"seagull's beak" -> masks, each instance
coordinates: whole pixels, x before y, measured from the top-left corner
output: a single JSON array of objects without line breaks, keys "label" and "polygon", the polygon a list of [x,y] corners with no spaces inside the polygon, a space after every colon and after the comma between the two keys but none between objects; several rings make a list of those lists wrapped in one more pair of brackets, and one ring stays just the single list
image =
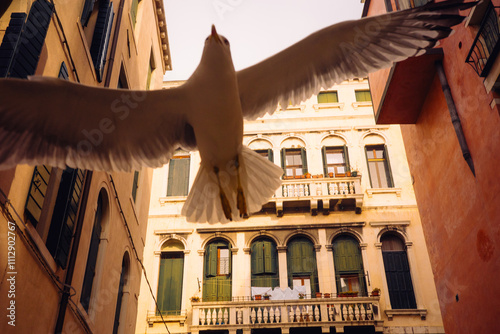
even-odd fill
[{"label": "seagull's beak", "polygon": [[216,25],[212,25],[211,34],[211,38],[212,38],[217,42],[221,44],[222,44],[222,41],[220,37],[217,33],[215,26]]}]

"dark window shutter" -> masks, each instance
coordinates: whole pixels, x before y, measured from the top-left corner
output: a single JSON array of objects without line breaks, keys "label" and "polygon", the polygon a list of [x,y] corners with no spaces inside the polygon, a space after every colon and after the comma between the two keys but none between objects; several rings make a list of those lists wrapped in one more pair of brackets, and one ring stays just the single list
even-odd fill
[{"label": "dark window shutter", "polygon": [[80,299],[81,304],[87,312],[89,308],[94,276],[95,276],[97,257],[99,248],[100,240],[101,229],[102,211],[102,197],[99,195],[97,208],[92,231],[91,238],[84,277]]},{"label": "dark window shutter", "polygon": [[325,178],[328,174],[327,156],[326,155],[326,148],[324,145],[321,150],[322,154],[323,164],[324,174]]},{"label": "dark window shutter", "polygon": [[182,252],[166,252],[161,254],[160,267],[160,273],[158,285],[158,292],[157,297],[159,308],[163,314],[176,314],[181,308],[182,287],[183,279],[184,255]]},{"label": "dark window shutter", "polygon": [[123,290],[125,281],[125,277],[124,279],[125,274],[126,266],[124,261],[122,261],[122,266],[118,290],[117,301],[115,311],[114,323],[113,330],[113,334],[117,334],[118,332],[121,307],[123,294]]},{"label": "dark window shutter", "polygon": [[27,15],[26,13],[12,13],[9,25],[6,30],[4,37],[0,46],[0,77],[11,77],[10,73],[11,67],[18,50],[18,44],[23,32]]},{"label": "dark window shutter", "polygon": [[52,169],[52,167],[41,165],[35,167],[26,202],[25,208],[25,212],[28,218],[32,225],[36,227],[40,218],[47,190]]},{"label": "dark window shutter", "polygon": [[276,248],[274,244],[270,241],[267,240],[263,242],[264,246],[263,248],[264,254],[263,253],[264,259],[264,269],[265,273],[273,274],[277,272],[276,259]]},{"label": "dark window shutter", "polygon": [[385,4],[387,12],[392,12],[393,10],[391,2],[391,0],[385,0]]},{"label": "dark window shutter", "polygon": [[306,150],[303,148],[301,148],[301,152],[302,168],[302,175],[304,175],[308,172],[307,161]]},{"label": "dark window shutter", "polygon": [[252,274],[256,275],[264,273],[264,258],[263,241],[257,241],[252,244],[251,249]]},{"label": "dark window shutter", "polygon": [[46,243],[47,248],[57,262],[62,268],[66,268],[68,258],[74,229],[76,221],[78,208],[83,187],[84,174],[82,170],[67,168],[62,175],[53,212],[52,218]]},{"label": "dark window shutter", "polygon": [[68,80],[69,78],[68,70],[64,61],[61,64],[60,71],[58,77],[61,79]]},{"label": "dark window shutter", "polygon": [[136,200],[138,186],[139,176],[139,171],[135,171],[134,174],[134,176],[132,188],[132,196],[135,203]]},{"label": "dark window shutter", "polygon": [[81,19],[80,21],[82,26],[85,27],[87,26],[89,19],[93,10],[94,6],[96,0],[86,0],[84,4],[83,10],[81,15]]},{"label": "dark window shutter", "polygon": [[21,28],[21,32],[18,36],[17,31],[19,27],[21,15],[15,17],[11,15],[11,23],[15,26],[9,35],[6,35],[2,44],[6,43],[6,53],[11,55],[10,59],[7,66],[0,66],[4,68],[3,76],[8,77],[26,78],[35,73],[50,22],[53,10],[53,5],[46,0],[39,0],[34,2],[31,8],[25,24]]},{"label": "dark window shutter", "polygon": [[100,2],[98,15],[91,44],[90,51],[93,61],[98,81],[101,82],[103,78],[104,69],[106,61],[106,57],[108,48],[114,15],[113,7],[113,3],[108,0]]},{"label": "dark window shutter", "polygon": [[383,251],[382,253],[391,304],[392,309],[416,309],[416,304],[408,261],[406,251]]},{"label": "dark window shutter", "polygon": [[366,145],[365,147],[365,157],[367,164],[368,172],[370,183],[370,187],[373,188],[373,182],[372,180],[373,176],[371,174],[370,165],[368,155],[368,151],[369,149]]},{"label": "dark window shutter", "polygon": [[268,149],[268,158],[270,161],[274,163],[273,149],[272,151],[272,149]]},{"label": "dark window shutter", "polygon": [[390,187],[390,188],[394,187],[394,183],[392,175],[391,168],[388,151],[387,149],[387,145],[384,145],[384,153],[386,164],[386,174],[388,187]]},{"label": "dark window shutter", "polygon": [[348,149],[346,145],[343,145],[344,158],[344,162],[346,167],[346,172],[349,172],[350,170],[349,157],[348,153]]}]

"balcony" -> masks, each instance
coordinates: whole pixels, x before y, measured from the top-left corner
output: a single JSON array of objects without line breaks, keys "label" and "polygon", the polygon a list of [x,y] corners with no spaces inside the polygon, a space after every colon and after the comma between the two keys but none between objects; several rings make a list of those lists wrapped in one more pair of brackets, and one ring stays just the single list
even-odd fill
[{"label": "balcony", "polygon": [[262,329],[281,328],[282,333],[288,333],[290,328],[305,327],[321,327],[323,332],[329,332],[329,327],[336,327],[338,332],[343,332],[343,326],[374,326],[377,331],[383,330],[383,323],[379,306],[379,297],[347,297],[343,298],[320,298],[289,300],[273,300],[255,301],[251,300],[224,302],[196,302],[192,304],[192,316],[191,333],[197,333],[204,330],[227,330],[231,333],[236,333],[236,329],[241,329],[245,332],[258,328]]},{"label": "balcony", "polygon": [[363,192],[361,188],[361,176],[354,177],[318,178],[292,179],[282,181],[282,186],[277,190],[275,195],[263,209],[265,211],[268,209],[276,210],[279,217],[286,213],[299,212],[311,212],[312,215],[317,215],[318,212],[323,212],[324,215],[328,215],[332,211],[354,211],[359,214],[363,203]]},{"label": "balcony", "polygon": [[499,37],[500,33],[498,21],[498,16],[491,2],[490,2],[487,8],[474,41],[467,57],[466,61],[476,72],[481,77],[487,77],[494,63],[500,49]]}]

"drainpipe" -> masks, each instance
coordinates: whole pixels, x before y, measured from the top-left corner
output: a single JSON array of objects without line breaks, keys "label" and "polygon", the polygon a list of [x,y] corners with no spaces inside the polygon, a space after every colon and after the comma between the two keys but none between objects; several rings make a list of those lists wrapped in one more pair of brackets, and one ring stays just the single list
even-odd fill
[{"label": "drainpipe", "polygon": [[54,332],[55,334],[59,334],[63,332],[63,328],[66,311],[69,297],[70,297],[70,289],[74,272],[79,245],[85,214],[87,207],[88,198],[93,172],[91,171],[86,171],[85,182],[82,194],[82,200],[80,206],[80,212],[79,212],[76,224],[76,229],[73,242],[71,249],[68,267],[65,279],[65,284],[63,290],[59,307],[59,310]]},{"label": "drainpipe", "polygon": [[437,70],[438,75],[448,108],[451,118],[463,156],[475,178],[475,171],[473,161],[465,137],[461,124],[461,122],[458,114],[456,108],[447,79],[443,66],[442,61],[436,61],[435,65]]},{"label": "drainpipe", "polygon": [[110,56],[106,73],[105,83],[104,85],[105,87],[109,87],[110,83],[112,70],[113,68],[117,45],[120,29],[125,0],[121,0],[120,3],[117,15],[117,17],[113,38],[112,44],[110,52]]}]

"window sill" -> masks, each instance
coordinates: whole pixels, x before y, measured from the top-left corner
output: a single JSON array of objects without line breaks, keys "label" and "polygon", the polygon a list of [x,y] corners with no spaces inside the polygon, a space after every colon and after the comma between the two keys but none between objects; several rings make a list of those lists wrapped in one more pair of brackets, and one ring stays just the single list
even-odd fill
[{"label": "window sill", "polygon": [[163,320],[162,321],[162,317],[158,315],[158,316],[153,312],[151,312],[155,315],[152,315],[148,316],[147,320],[149,327],[153,327],[154,323],[162,323],[163,321],[168,322],[177,322],[181,325],[179,326],[184,326],[185,323],[187,318],[186,314],[176,315],[169,315],[163,316]]},{"label": "window sill", "polygon": [[372,107],[372,102],[370,101],[364,101],[362,102],[353,102],[352,105],[355,110],[356,110],[360,107]]},{"label": "window sill", "polygon": [[402,189],[400,188],[374,188],[370,189],[366,189],[366,192],[369,198],[373,198],[373,194],[395,194],[399,197],[401,197]]},{"label": "window sill", "polygon": [[345,103],[341,103],[337,102],[338,103],[324,103],[314,104],[313,107],[315,111],[319,111],[321,109],[330,109],[337,108],[341,110],[341,111],[344,109]]},{"label": "window sill", "polygon": [[37,230],[28,222],[26,225],[26,231],[31,239],[35,244],[37,249],[41,255],[45,262],[51,270],[55,276],[58,267],[55,261],[50,253],[47,248],[44,242],[39,235]]},{"label": "window sill", "polygon": [[188,196],[170,196],[166,197],[161,197],[159,200],[162,205],[166,203],[181,202],[182,202],[186,201],[187,197]]},{"label": "window sill", "polygon": [[394,309],[390,310],[385,310],[385,314],[387,315],[389,321],[393,321],[393,316],[412,316],[417,315],[421,317],[421,320],[426,320],[427,310],[425,309]]}]

